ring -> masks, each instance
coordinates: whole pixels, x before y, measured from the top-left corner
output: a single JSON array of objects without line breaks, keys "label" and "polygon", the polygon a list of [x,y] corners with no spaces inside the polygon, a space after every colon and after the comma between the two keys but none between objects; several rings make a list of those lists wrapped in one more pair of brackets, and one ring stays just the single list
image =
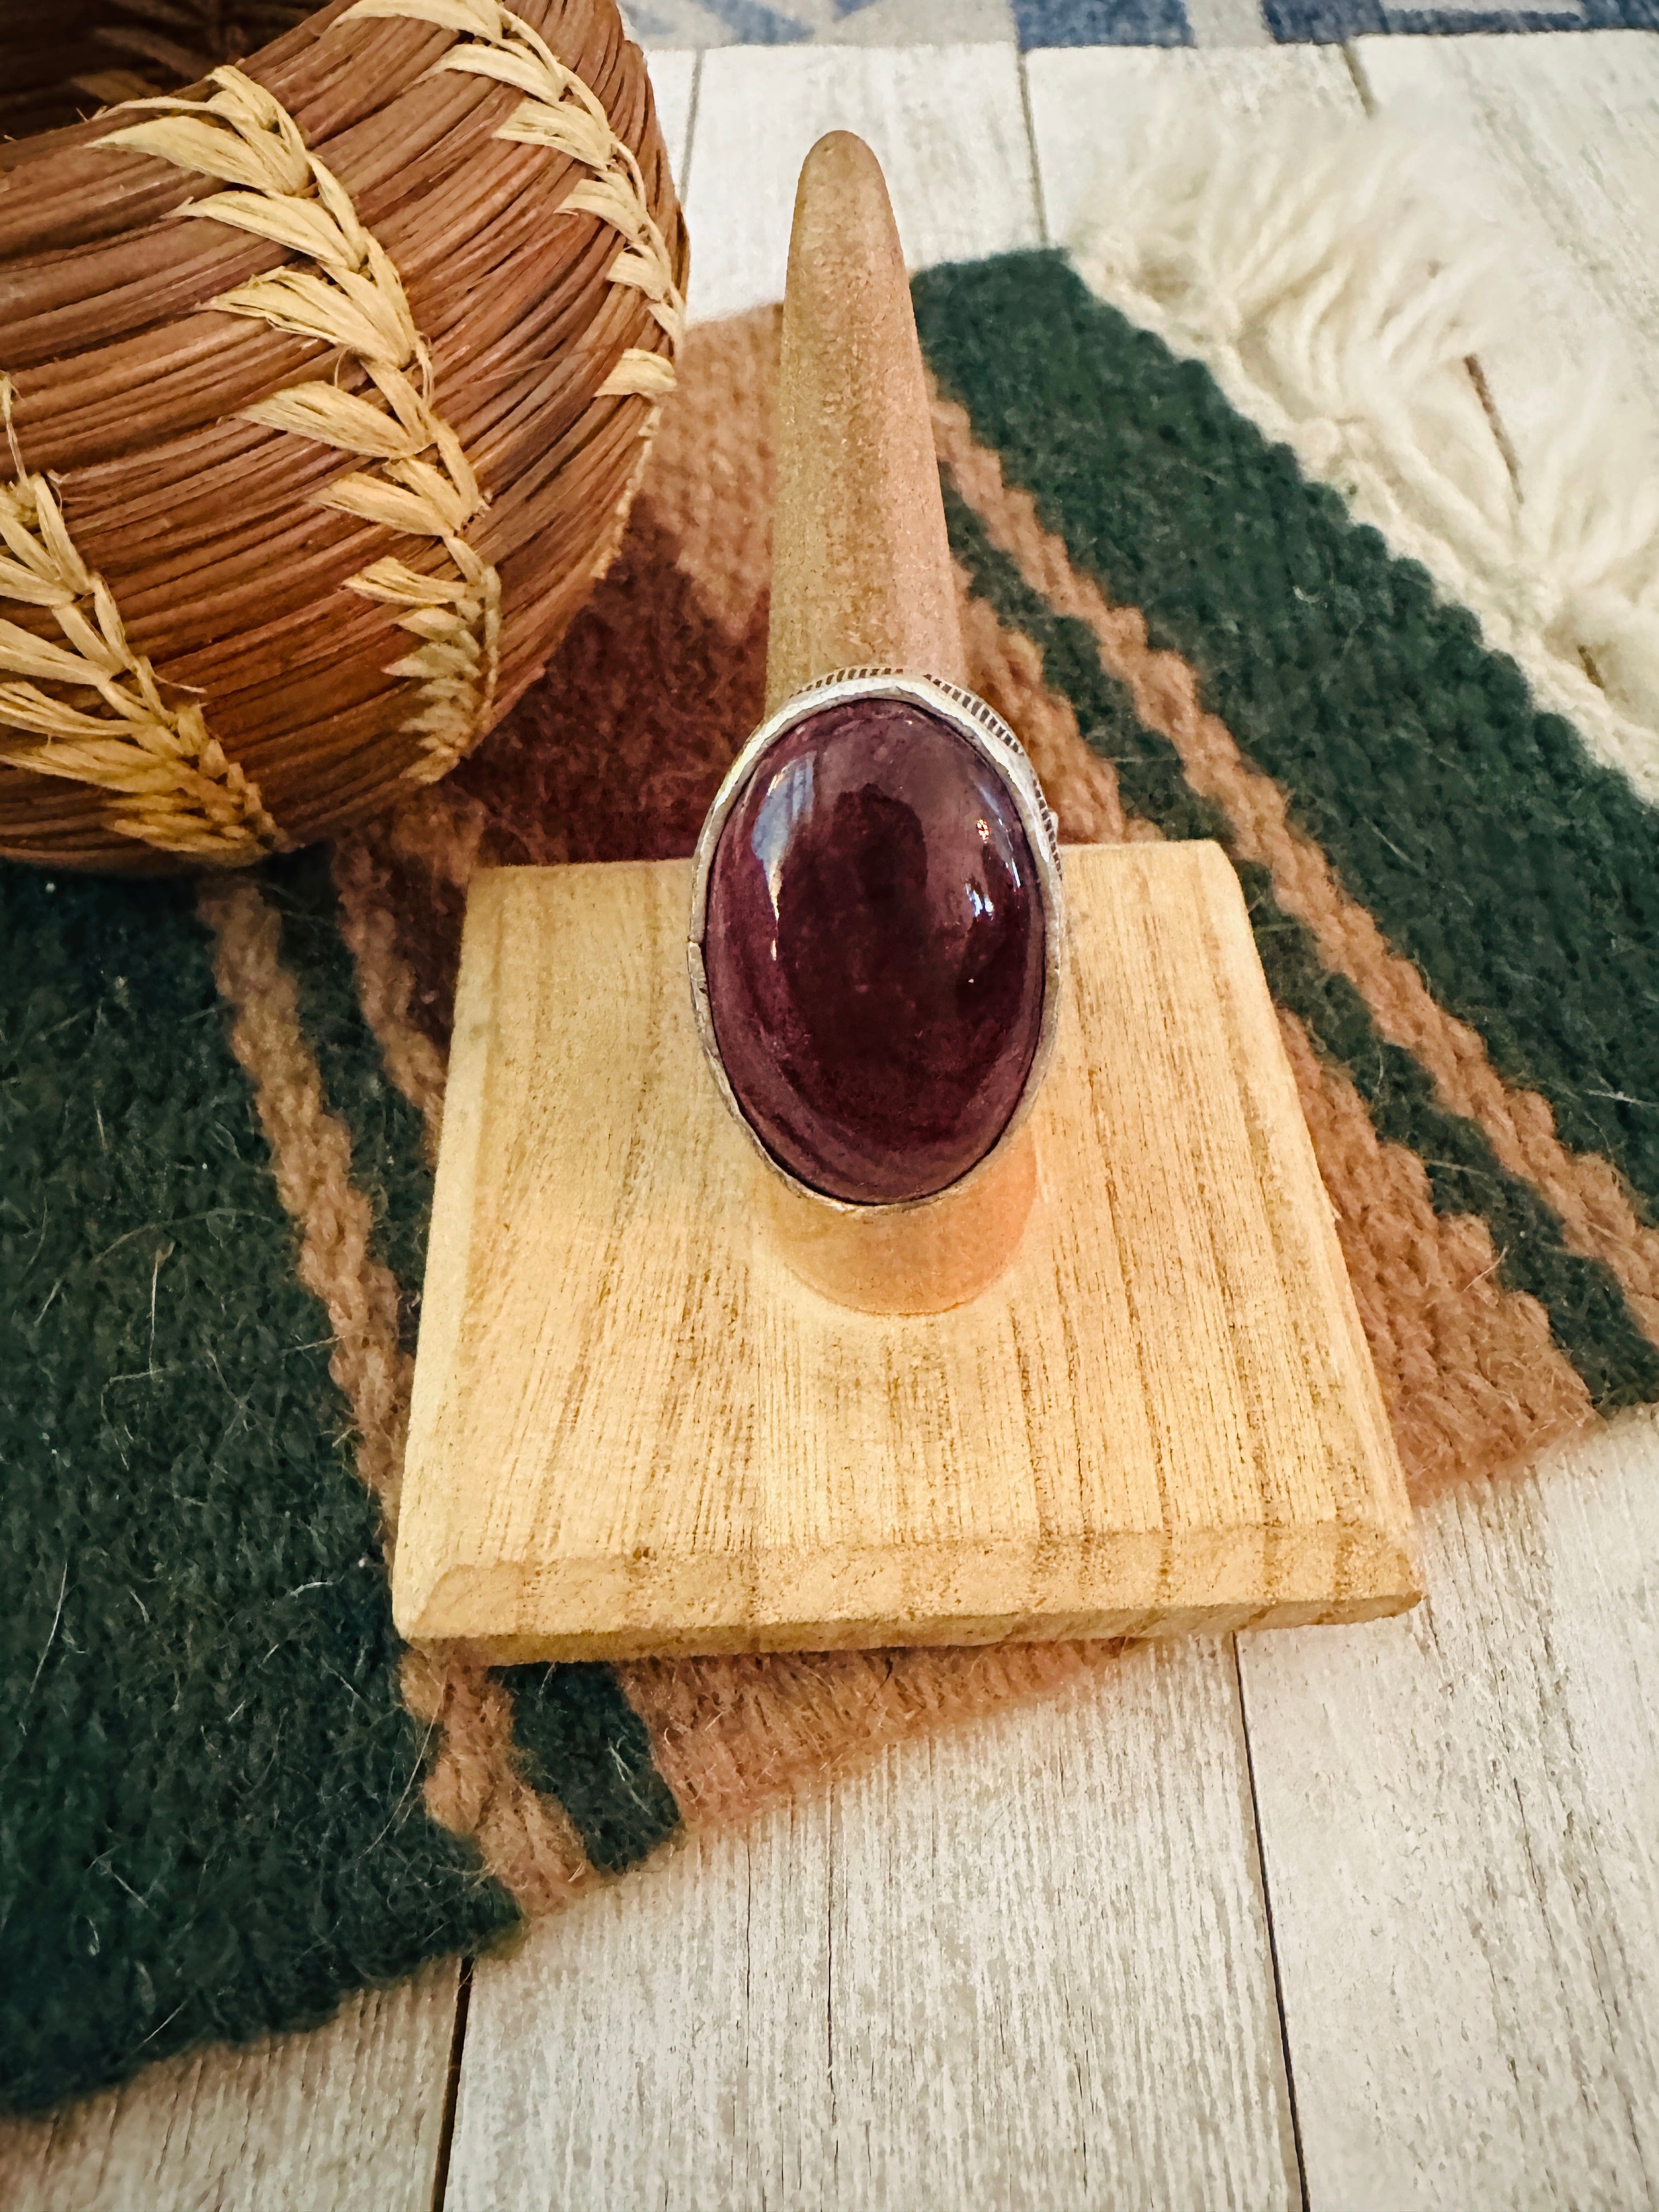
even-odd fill
[{"label": "ring", "polygon": [[735,759],[706,818],[696,849],[688,951],[696,1027],[722,1095],[769,1165],[798,1189],[846,1211],[919,1204],[956,1188],[990,1164],[1030,1110],[1052,1051],[1060,1005],[1066,933],[1057,829],[1025,752],[1000,716],[969,691],[933,677],[863,667],[825,676],[797,692],[754,732]]}]

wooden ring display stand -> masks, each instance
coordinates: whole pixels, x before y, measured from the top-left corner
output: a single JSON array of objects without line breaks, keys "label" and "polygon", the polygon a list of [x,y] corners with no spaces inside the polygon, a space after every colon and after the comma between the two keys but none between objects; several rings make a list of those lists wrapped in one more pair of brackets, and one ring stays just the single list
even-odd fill
[{"label": "wooden ring display stand", "polygon": [[[758,1164],[701,1060],[686,985],[690,862],[489,871],[474,882],[465,929],[394,1579],[395,1617],[406,1636],[470,1638],[496,1661],[1125,1634],[1371,1618],[1418,1598],[1409,1504],[1236,876],[1212,844],[1067,849],[1072,957],[1056,1054],[1035,1110],[994,1170],[918,1208],[847,1214],[796,1194]],[[877,662],[965,681],[954,583],[904,266],[878,166],[860,141],[836,133],[808,156],[798,194],[784,323],[769,703],[836,667]]]}]

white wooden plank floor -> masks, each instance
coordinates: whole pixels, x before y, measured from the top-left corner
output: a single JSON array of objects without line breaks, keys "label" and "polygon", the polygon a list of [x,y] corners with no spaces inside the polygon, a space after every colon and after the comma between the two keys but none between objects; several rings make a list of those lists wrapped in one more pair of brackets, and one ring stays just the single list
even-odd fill
[{"label": "white wooden plank floor", "polygon": [[701,56],[689,50],[670,50],[652,54],[650,64],[651,81],[659,123],[678,189],[684,201],[687,180],[698,66]]},{"label": "white wooden plank floor", "polygon": [[[1659,2205],[1659,1420],[1637,1415],[1509,1484],[1443,1499],[1423,1516],[1430,1601],[1407,1621],[1135,1651],[1091,1695],[891,1753],[878,1770],[737,1838],[685,1850],[539,1929],[515,1960],[479,1967],[459,2015],[453,1968],[356,2004],[319,2033],[167,2066],[55,2122],[0,2130],[0,2202],[9,2212],[182,2206],[368,2208],[955,2207]],[[1613,33],[1205,53],[1086,48],[1018,59],[1012,47],[737,50],[659,58],[659,99],[695,236],[694,313],[720,314],[779,295],[795,167],[821,130],[859,129],[887,164],[906,252],[918,264],[1065,236],[1106,142],[1165,86],[1236,112],[1431,103],[1519,237],[1534,331],[1482,366],[1522,473],[1556,384],[1621,349],[1650,399],[1659,390],[1659,38]]]},{"label": "white wooden plank floor", "polygon": [[1001,252],[1040,242],[1032,152],[1024,111],[1018,53],[1011,45],[872,50],[842,46],[715,49],[702,56],[686,213],[694,243],[690,307],[697,319],[732,313],[782,297],[796,178],[806,151],[827,130],[855,128],[882,160],[906,257],[914,266]]},{"label": "white wooden plank floor", "polygon": [[763,1823],[753,1835],[687,1850],[535,1935],[518,1960],[475,1973],[450,2173],[453,2212],[603,2212],[624,2206],[821,2207],[827,2212],[957,2212],[969,2207],[1295,2205],[1299,2193],[1232,1656],[1227,1644],[1197,1641],[1132,1651],[1101,1693],[892,1753],[876,1771]]},{"label": "white wooden plank floor", "polygon": [[131,2083],[37,2123],[0,2124],[0,2204],[9,2212],[426,2212],[437,2199],[460,1969],[451,1961],[437,1963],[400,1989],[360,1996],[324,2029],[161,2063]]},{"label": "white wooden plank floor", "polygon": [[1354,1633],[1245,1634],[1238,1642],[1285,2021],[1310,2205],[1363,2208],[1646,2204],[1659,2200],[1659,1426],[1645,1415],[1550,1462],[1540,1473],[1448,1498],[1422,1519],[1429,1602],[1414,1615]]}]

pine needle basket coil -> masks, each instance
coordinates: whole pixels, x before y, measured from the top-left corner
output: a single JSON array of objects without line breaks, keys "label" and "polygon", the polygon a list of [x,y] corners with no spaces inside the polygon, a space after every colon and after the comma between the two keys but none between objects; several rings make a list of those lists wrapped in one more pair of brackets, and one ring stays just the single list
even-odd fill
[{"label": "pine needle basket coil", "polygon": [[145,872],[241,864],[315,840],[447,771],[533,680],[617,547],[674,373],[683,324],[687,245],[642,56],[605,0],[333,0],[263,47],[182,82],[201,43],[142,33],[75,82],[34,90],[36,115],[75,97],[88,118],[0,145],[0,854],[57,866]]}]

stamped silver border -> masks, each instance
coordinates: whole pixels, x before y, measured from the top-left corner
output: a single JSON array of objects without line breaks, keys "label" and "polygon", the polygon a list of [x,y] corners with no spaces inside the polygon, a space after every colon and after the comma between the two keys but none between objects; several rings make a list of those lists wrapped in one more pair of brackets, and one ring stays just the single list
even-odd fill
[{"label": "stamped silver border", "polygon": [[[687,954],[694,1017],[702,1049],[726,1105],[767,1166],[795,1192],[836,1212],[862,1215],[914,1211],[955,1195],[990,1169],[1008,1146],[1031,1109],[1051,1060],[1060,1014],[1067,948],[1064,890],[1057,827],[1023,745],[994,710],[972,693],[943,679],[876,667],[842,670],[818,678],[792,696],[755,731],[734,760],[705,819],[696,848]],[[988,760],[1011,795],[1035,861],[1044,923],[1044,1001],[1037,1044],[1024,1090],[1002,1133],[988,1154],[953,1182],[921,1199],[864,1203],[840,1200],[799,1180],[775,1157],[744,1115],[728,1082],[712,1021],[703,955],[708,881],[719,838],[728,817],[772,745],[798,722],[826,708],[863,698],[905,700],[944,720]]]}]

